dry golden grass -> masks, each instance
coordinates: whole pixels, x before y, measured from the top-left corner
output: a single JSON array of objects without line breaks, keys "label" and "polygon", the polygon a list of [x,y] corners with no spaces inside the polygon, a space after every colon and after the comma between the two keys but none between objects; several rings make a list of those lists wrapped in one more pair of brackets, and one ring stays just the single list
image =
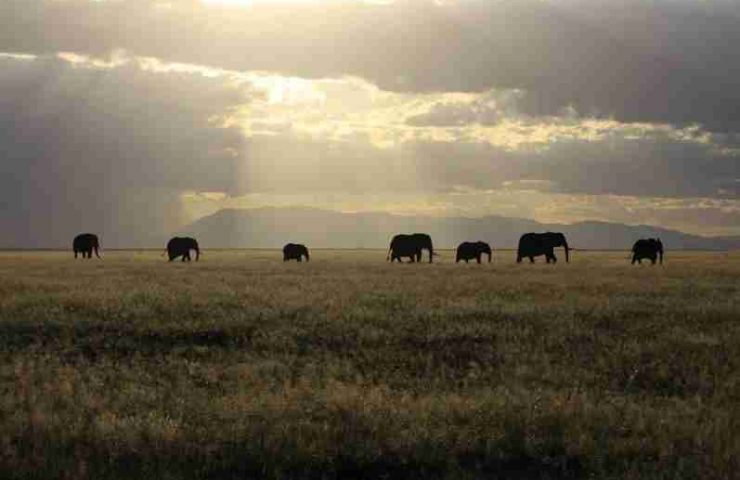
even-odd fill
[{"label": "dry golden grass", "polygon": [[73,260],[70,253],[1,252],[0,266],[0,477],[5,478],[720,478],[734,478],[740,464],[740,253],[668,252],[665,266],[630,266],[626,252],[576,252],[572,264],[514,264],[512,252],[496,252],[493,264],[452,264],[452,252],[442,252],[441,264],[387,264],[384,251],[316,251],[308,264],[283,263],[278,251],[206,251],[200,263],[169,263],[156,252],[106,252],[103,260]]}]

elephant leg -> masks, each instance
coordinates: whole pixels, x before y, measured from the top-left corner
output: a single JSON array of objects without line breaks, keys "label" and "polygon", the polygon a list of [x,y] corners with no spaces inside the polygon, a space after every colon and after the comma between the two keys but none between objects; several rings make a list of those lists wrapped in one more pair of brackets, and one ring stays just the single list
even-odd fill
[{"label": "elephant leg", "polygon": [[480,264],[481,264],[481,255],[479,254],[476,259],[477,263]]},{"label": "elephant leg", "polygon": [[78,257],[78,253],[75,249],[74,254],[74,258],[77,259]]},{"label": "elephant leg", "polygon": [[535,263],[534,256],[529,256],[530,262],[530,263],[534,264]]},{"label": "elephant leg", "polygon": [[302,262],[302,258],[299,254],[296,259],[298,263],[301,263]]}]

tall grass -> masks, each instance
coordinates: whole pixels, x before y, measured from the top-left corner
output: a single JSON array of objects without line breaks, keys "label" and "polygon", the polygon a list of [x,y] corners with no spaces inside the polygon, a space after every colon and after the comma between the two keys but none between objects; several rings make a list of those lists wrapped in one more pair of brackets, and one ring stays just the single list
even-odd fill
[{"label": "tall grass", "polygon": [[507,253],[489,265],[454,265],[443,251],[443,264],[387,264],[384,252],[316,251],[308,264],[282,263],[279,252],[208,252],[198,264],[167,263],[154,252],[110,252],[103,260],[75,261],[66,253],[0,253],[0,478],[11,478],[734,478],[740,464],[740,254],[671,253],[665,266],[630,266],[624,252],[579,254],[571,264],[515,264]]}]

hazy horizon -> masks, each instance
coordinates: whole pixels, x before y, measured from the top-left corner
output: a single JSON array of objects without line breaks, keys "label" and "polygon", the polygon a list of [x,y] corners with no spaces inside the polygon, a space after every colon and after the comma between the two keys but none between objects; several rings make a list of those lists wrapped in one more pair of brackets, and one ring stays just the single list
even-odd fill
[{"label": "hazy horizon", "polygon": [[[514,249],[523,233],[551,231],[564,232],[573,249],[582,250],[629,250],[638,238],[662,238],[668,250],[740,250],[740,236],[699,236],[654,226],[588,221],[569,223],[542,223],[529,219],[496,215],[487,215],[482,217],[403,215],[381,212],[343,212],[300,206],[295,208],[285,207],[267,207],[223,209],[169,232],[127,232],[121,235],[109,235],[105,232],[97,232],[104,250],[121,250],[160,249],[171,236],[191,236],[197,238],[202,249],[277,249],[290,242],[304,243],[312,249],[386,249],[392,236],[400,232],[424,232],[430,234],[437,249],[453,249],[463,241],[486,241],[496,250]],[[0,250],[69,250],[70,239],[66,238],[56,242],[42,239],[32,241],[20,247],[0,241]]]}]

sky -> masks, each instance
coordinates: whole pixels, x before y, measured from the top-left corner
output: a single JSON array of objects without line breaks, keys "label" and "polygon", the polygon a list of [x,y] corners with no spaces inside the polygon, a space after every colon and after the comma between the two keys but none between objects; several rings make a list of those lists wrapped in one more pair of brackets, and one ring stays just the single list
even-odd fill
[{"label": "sky", "polygon": [[0,5],[0,229],[3,246],[63,244],[79,230],[102,232],[123,244],[146,243],[223,208],[314,207],[350,212],[378,211],[407,215],[476,217],[498,215],[564,223],[591,220],[660,226],[703,235],[740,235],[740,5],[734,0],[1,0]]}]

